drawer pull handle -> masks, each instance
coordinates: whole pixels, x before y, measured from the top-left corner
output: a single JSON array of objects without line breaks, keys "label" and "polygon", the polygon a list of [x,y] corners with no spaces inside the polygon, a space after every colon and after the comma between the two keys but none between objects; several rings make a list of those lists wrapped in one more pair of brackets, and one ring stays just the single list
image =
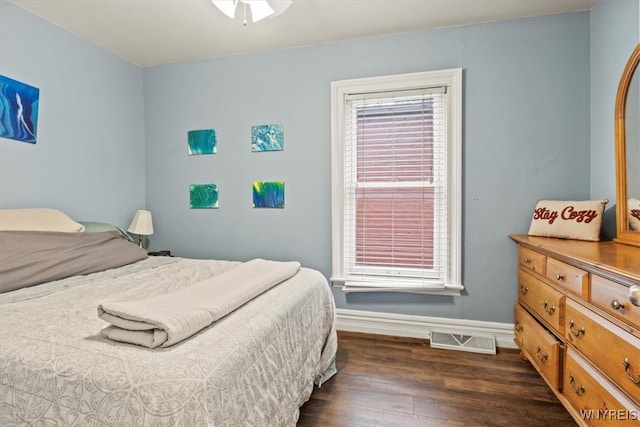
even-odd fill
[{"label": "drawer pull handle", "polygon": [[575,382],[574,378],[572,374],[569,374],[569,378],[570,386],[571,390],[578,395],[579,395],[585,392],[586,390],[583,384],[576,387],[574,384]]},{"label": "drawer pull handle", "polygon": [[516,332],[521,332],[525,329],[524,328],[520,323],[516,322],[515,327]]},{"label": "drawer pull handle", "polygon": [[631,303],[636,306],[640,306],[640,285],[634,285],[633,287],[632,285],[629,291],[629,298]]},{"label": "drawer pull handle", "polygon": [[583,327],[578,328],[576,331],[573,330],[574,322],[573,320],[570,320],[569,325],[569,327],[571,335],[577,338],[579,338],[582,333],[583,336],[586,332],[585,328]]},{"label": "drawer pull handle", "polygon": [[524,264],[528,264],[527,265],[531,263],[531,260],[528,258],[526,258],[523,260]]},{"label": "drawer pull handle", "polygon": [[522,294],[526,294],[528,292],[529,288],[523,285],[520,285],[520,290]]},{"label": "drawer pull handle", "polygon": [[631,363],[628,358],[625,358],[622,362],[622,363],[625,368],[625,371],[627,378],[637,385],[640,385],[640,374],[638,374],[638,379],[635,379],[630,372],[631,370]]},{"label": "drawer pull handle", "polygon": [[556,307],[554,306],[549,307],[551,308],[547,308],[548,306],[548,302],[546,301],[543,302],[543,307],[546,313],[550,314],[548,315],[553,315],[554,311],[555,313]]},{"label": "drawer pull handle", "polygon": [[564,280],[564,276],[558,273],[555,276],[556,280],[560,281],[563,280]]},{"label": "drawer pull handle", "polygon": [[625,309],[624,308],[624,304],[622,304],[617,300],[613,300],[611,303],[611,307],[615,310]]},{"label": "drawer pull handle", "polygon": [[536,348],[536,356],[540,361],[545,362],[548,358],[548,354],[542,354],[541,348],[538,345]]}]

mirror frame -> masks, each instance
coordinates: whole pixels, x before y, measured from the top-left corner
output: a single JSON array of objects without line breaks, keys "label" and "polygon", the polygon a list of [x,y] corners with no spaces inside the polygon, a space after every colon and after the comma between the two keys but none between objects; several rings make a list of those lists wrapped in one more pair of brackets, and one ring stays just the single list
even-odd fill
[{"label": "mirror frame", "polygon": [[629,245],[640,246],[640,232],[629,230],[627,214],[627,181],[626,172],[627,168],[626,159],[626,124],[625,119],[627,95],[632,78],[638,67],[640,60],[640,43],[638,43],[628,60],[620,80],[616,96],[614,121],[615,129],[615,152],[616,174],[616,226],[617,236],[614,241]]}]

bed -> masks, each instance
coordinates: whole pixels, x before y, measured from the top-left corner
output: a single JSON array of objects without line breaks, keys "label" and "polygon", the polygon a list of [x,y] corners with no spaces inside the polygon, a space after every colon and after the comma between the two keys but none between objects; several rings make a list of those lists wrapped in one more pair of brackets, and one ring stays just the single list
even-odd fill
[{"label": "bed", "polygon": [[[108,426],[293,426],[297,422],[300,406],[308,400],[315,385],[320,385],[335,373],[336,338],[334,301],[325,276],[315,270],[302,267],[294,275],[191,336],[171,346],[151,349],[110,339],[99,333],[107,324],[97,316],[97,305],[114,301],[134,301],[177,291],[239,268],[243,263],[232,261],[191,259],[175,257],[150,257],[118,230],[91,232],[84,230],[75,232],[45,231],[0,231],[0,286],[7,291],[0,294],[0,425]],[[106,253],[132,251],[135,260],[112,268],[91,267],[97,271],[66,275],[33,260],[54,258],[50,265],[73,264],[79,266],[82,255],[67,247],[56,249],[56,240],[74,238],[83,242],[81,253],[94,251],[86,236],[98,236]],[[43,270],[66,276],[15,287],[16,264],[21,257],[40,278]],[[118,243],[116,248],[104,243],[104,239]],[[26,250],[29,256],[15,255]]]}]

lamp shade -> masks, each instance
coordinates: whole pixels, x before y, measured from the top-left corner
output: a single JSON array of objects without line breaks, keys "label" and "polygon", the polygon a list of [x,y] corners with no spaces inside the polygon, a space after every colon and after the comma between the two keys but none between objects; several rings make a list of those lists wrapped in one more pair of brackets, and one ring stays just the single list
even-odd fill
[{"label": "lamp shade", "polygon": [[131,223],[128,228],[129,232],[140,235],[150,235],[154,233],[151,212],[147,210],[137,210]]}]

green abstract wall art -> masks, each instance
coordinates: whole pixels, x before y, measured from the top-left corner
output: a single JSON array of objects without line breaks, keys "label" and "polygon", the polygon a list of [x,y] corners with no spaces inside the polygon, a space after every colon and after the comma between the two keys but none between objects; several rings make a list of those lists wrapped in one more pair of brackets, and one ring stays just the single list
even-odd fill
[{"label": "green abstract wall art", "polygon": [[251,131],[252,137],[252,152],[273,151],[279,151],[283,150],[284,143],[283,132],[284,134],[283,125],[279,124],[272,124],[268,125],[263,125],[253,126]]},{"label": "green abstract wall art", "polygon": [[284,208],[285,204],[284,187],[285,183],[281,181],[271,182],[263,182],[257,181],[253,183],[253,208]]},{"label": "green abstract wall art", "polygon": [[213,154],[217,153],[217,134],[215,129],[205,129],[201,130],[194,130],[188,131],[188,143],[189,155],[196,155]]},{"label": "green abstract wall art", "polygon": [[210,209],[219,207],[219,192],[217,184],[190,184],[190,209]]}]

